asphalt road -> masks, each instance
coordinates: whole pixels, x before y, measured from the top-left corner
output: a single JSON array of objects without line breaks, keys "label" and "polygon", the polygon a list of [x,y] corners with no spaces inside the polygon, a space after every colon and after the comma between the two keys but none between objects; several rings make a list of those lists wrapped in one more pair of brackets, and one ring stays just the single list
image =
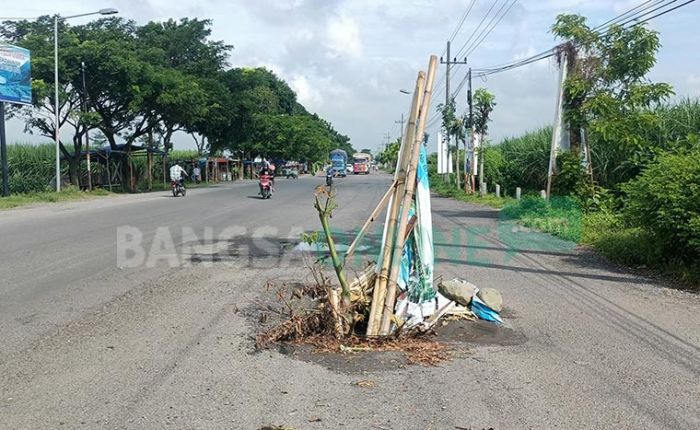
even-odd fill
[{"label": "asphalt road", "polygon": [[[170,198],[165,192],[0,211],[0,428],[211,428],[258,429],[266,425],[285,425],[296,429],[361,428],[419,429],[490,428],[643,428],[700,429],[700,299],[615,267],[571,244],[500,221],[495,210],[438,198],[433,198],[437,276],[466,278],[481,287],[495,287],[503,291],[507,328],[467,338],[468,352],[436,368],[369,366],[362,372],[342,366],[304,361],[273,350],[251,354],[255,323],[247,312],[265,297],[265,280],[308,281],[308,270],[285,250],[298,242],[301,232],[319,229],[312,192],[323,179],[306,177],[295,180],[278,179],[277,193],[267,202],[256,197],[257,185],[250,182],[191,190],[186,198]],[[337,180],[340,205],[331,222],[340,233],[359,227],[390,183],[386,174]],[[352,383],[369,378],[377,384],[365,389]],[[374,232],[367,240],[379,240]]]}]

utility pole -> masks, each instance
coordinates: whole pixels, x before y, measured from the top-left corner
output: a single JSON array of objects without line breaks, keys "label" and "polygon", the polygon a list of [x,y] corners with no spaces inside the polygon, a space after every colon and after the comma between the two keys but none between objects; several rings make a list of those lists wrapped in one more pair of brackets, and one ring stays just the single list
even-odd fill
[{"label": "utility pole", "polygon": [[391,136],[389,132],[385,133],[384,137],[386,140],[384,147],[385,152],[390,142]]},{"label": "utility pole", "polygon": [[400,130],[401,142],[403,142],[404,130],[404,123],[406,122],[404,119],[404,115],[402,112],[401,116],[401,120],[399,121],[395,121],[396,124],[400,124]]},{"label": "utility pole", "polygon": [[551,145],[545,196],[548,200],[551,196],[551,192],[553,177],[556,172],[556,157],[561,145],[561,141],[563,129],[563,112],[564,86],[567,76],[568,59],[565,51],[563,51],[560,63],[560,74],[559,78],[557,99]]},{"label": "utility pole", "polygon": [[[473,118],[472,82],[472,70],[470,66],[468,73],[468,81],[467,100],[469,112],[468,115],[468,119],[470,127],[470,153],[468,154],[469,158],[470,170],[468,174],[465,173],[465,192],[469,193],[473,191],[475,187],[474,175],[475,173],[476,149],[476,143],[475,128]],[[465,155],[465,165],[466,163],[466,153]]]},{"label": "utility pole", "polygon": [[[449,105],[451,96],[450,93],[450,70],[452,65],[459,65],[457,64],[466,65],[467,63],[466,56],[463,61],[457,61],[456,57],[452,60],[450,49],[451,45],[450,41],[447,41],[446,54],[446,60],[440,59],[440,63],[446,65],[446,93],[445,106]],[[459,189],[459,175],[459,142],[456,142],[457,148],[457,155],[456,159],[457,167],[457,178],[456,182]],[[451,139],[451,137],[448,130],[445,130],[447,139],[448,149]]]}]

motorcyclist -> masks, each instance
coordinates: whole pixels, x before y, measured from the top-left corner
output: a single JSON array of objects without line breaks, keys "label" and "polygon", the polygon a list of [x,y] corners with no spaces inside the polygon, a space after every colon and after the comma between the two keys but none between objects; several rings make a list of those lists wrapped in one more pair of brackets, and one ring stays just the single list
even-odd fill
[{"label": "motorcyclist", "polygon": [[[270,180],[270,190],[274,192],[274,172],[266,162],[262,167],[258,173],[258,175],[259,179],[261,176],[265,175],[269,176]],[[261,194],[262,192],[262,187],[261,189]]]},{"label": "motorcyclist", "polygon": [[334,177],[336,173],[336,169],[332,166],[331,166],[327,168],[326,173],[326,185],[331,186],[333,181],[333,177]]},{"label": "motorcyclist", "polygon": [[170,169],[170,176],[171,180],[176,182],[179,186],[184,188],[184,176],[188,176],[185,169],[181,167],[177,162]]}]

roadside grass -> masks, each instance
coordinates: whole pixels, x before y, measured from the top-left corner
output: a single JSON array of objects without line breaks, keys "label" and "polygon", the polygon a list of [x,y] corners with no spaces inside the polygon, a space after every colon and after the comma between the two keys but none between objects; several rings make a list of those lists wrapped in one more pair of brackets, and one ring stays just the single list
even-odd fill
[{"label": "roadside grass", "polygon": [[446,197],[469,203],[474,203],[481,204],[497,208],[501,208],[514,199],[507,197],[497,197],[493,194],[488,194],[483,197],[477,193],[473,194],[469,194],[459,188],[458,190],[454,184],[444,182],[441,177],[430,177],[431,191],[442,197]]},{"label": "roadside grass", "polygon": [[61,202],[66,201],[87,199],[91,198],[108,196],[113,194],[106,190],[100,189],[96,189],[90,192],[82,191],[74,187],[69,187],[58,193],[46,191],[47,192],[34,192],[22,194],[17,194],[0,198],[0,210],[9,209],[32,204],[40,203]]},{"label": "roadside grass", "polygon": [[579,243],[581,242],[583,227],[583,216],[577,205],[569,199],[553,197],[550,202],[538,197],[526,197],[519,201],[513,200],[504,206],[500,214],[501,218],[518,220],[523,225],[554,235],[563,239]]},{"label": "roadside grass", "polygon": [[441,196],[455,199],[460,201],[486,205],[500,210],[500,220],[514,220],[523,225],[568,241],[589,247],[616,264],[636,269],[647,270],[662,274],[681,284],[682,288],[700,291],[700,263],[689,264],[667,258],[650,232],[644,229],[626,225],[619,214],[604,212],[584,212],[573,199],[566,197],[554,197],[548,201],[536,196],[526,196],[519,200],[507,197],[496,198],[492,193],[484,197],[467,194],[451,185],[442,182],[441,178],[436,178],[431,181],[431,190]]},{"label": "roadside grass", "polygon": [[620,215],[606,212],[583,212],[573,200],[565,197],[553,197],[549,202],[537,197],[526,197],[519,201],[512,200],[505,205],[500,213],[502,219],[516,220],[523,225],[591,248],[601,255],[618,264],[637,269],[648,269],[662,273],[680,282],[690,289],[696,290],[700,289],[700,264],[690,265],[666,258],[652,234],[643,228],[626,226]]}]

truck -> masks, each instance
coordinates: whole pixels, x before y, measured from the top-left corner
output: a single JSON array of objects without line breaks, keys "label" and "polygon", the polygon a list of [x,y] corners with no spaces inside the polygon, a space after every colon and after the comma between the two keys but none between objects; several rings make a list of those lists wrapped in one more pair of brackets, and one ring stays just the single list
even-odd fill
[{"label": "truck", "polygon": [[369,174],[371,166],[371,155],[366,153],[354,153],[353,156],[353,174],[357,175],[358,174]]},{"label": "truck", "polygon": [[340,149],[336,149],[330,152],[331,169],[334,169],[337,175],[344,177],[347,175],[347,170],[346,166],[348,158],[347,154],[344,150]]}]

